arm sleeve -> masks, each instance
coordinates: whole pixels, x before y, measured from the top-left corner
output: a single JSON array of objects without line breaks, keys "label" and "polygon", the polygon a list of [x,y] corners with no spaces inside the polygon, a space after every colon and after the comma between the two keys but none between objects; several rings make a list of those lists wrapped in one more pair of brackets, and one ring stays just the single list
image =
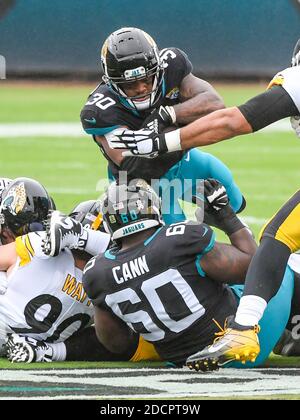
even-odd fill
[{"label": "arm sleeve", "polygon": [[275,86],[261,94],[256,96],[240,106],[238,108],[253,129],[253,131],[259,130],[274,122],[286,117],[297,115],[300,114],[292,99],[285,89],[282,86],[276,85]]}]

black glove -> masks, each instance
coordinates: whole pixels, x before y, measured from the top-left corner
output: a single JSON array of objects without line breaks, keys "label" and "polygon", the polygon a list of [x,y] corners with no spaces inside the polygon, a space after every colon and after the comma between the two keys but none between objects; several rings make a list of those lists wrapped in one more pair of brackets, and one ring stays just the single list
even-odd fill
[{"label": "black glove", "polygon": [[[217,180],[209,178],[204,181],[204,196],[205,200],[204,211],[204,223],[217,228],[225,232],[228,236],[241,229],[245,226],[236,215],[229,203],[229,199],[225,187]],[[203,219],[203,211],[200,209],[196,209],[196,216],[197,220],[202,216]]]},{"label": "black glove", "polygon": [[229,199],[225,188],[220,182],[215,179],[210,178],[205,180],[204,181],[204,196],[208,205],[208,209],[212,209],[218,212],[226,207],[229,203]]},{"label": "black glove", "polygon": [[149,129],[155,132],[156,133],[160,133],[164,131],[164,129],[176,123],[176,115],[173,107],[171,106],[161,106],[157,109],[154,109],[150,115],[144,120],[142,128]]}]

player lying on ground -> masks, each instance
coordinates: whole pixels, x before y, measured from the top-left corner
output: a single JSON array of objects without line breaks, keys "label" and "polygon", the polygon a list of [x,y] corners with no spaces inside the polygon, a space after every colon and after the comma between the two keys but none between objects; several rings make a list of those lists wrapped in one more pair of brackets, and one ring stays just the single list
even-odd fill
[{"label": "player lying on ground", "polygon": [[[49,210],[52,206],[52,201],[45,190],[38,182],[25,178],[18,178],[4,190],[0,207],[1,225],[0,237],[2,242],[0,257],[0,270],[5,271],[5,282],[1,283],[0,308],[0,348],[4,343],[8,334],[16,333],[30,338],[31,350],[19,361],[42,360],[64,360],[67,348],[69,357],[80,358],[82,351],[80,347],[76,347],[75,333],[88,325],[93,316],[93,309],[83,289],[81,280],[83,267],[90,257],[106,249],[111,237],[103,232],[84,229],[79,224],[76,236],[82,251],[76,250],[64,252],[58,258],[50,259],[43,252],[43,236],[46,232],[29,232],[33,227],[42,229]],[[93,201],[80,204],[74,210],[74,217],[79,217],[86,227],[92,225],[96,229],[99,223],[98,214],[98,203]],[[94,329],[88,328],[82,334],[82,338],[90,337],[88,357],[93,360],[106,357],[108,352],[96,341]],[[20,356],[17,345],[14,352],[9,345],[9,356],[13,361]],[[35,340],[43,340],[53,344],[40,345]],[[10,341],[16,341],[15,334]],[[18,344],[26,339],[18,339]],[[62,343],[67,339],[67,344]]]},{"label": "player lying on ground", "polygon": [[180,129],[164,134],[159,134],[147,130],[133,131],[121,129],[105,136],[111,148],[130,149],[122,154],[125,156],[138,155],[147,157],[154,153],[164,153],[187,149],[198,146],[203,146],[211,144],[240,135],[254,132],[263,128],[274,122],[286,117],[291,117],[292,127],[300,137],[300,86],[299,82],[300,74],[300,38],[294,49],[292,60],[292,66],[276,74],[269,85],[267,91],[253,98],[239,106],[216,111]]}]

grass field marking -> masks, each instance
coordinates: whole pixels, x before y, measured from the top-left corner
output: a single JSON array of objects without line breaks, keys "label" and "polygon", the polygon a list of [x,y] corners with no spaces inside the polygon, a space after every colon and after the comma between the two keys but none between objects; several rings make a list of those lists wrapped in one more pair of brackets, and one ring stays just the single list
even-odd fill
[{"label": "grass field marking", "polygon": [[[62,137],[66,136],[73,137],[71,136],[77,137],[88,136],[84,132],[82,128],[80,123],[75,122],[57,123],[30,122],[26,123],[4,123],[0,124],[0,137],[19,137],[17,136],[28,137],[38,136],[45,137]],[[269,126],[261,131],[274,132],[283,132],[292,131],[290,124],[288,120],[282,120],[284,121],[279,121]]]},{"label": "grass field marking", "polygon": [[88,136],[83,130],[80,123],[72,123],[68,122],[64,123],[43,123],[29,122],[27,123],[22,123],[0,124],[0,137],[16,137],[20,136],[25,137],[77,137]]},{"label": "grass field marking", "polygon": [[[195,372],[191,372],[187,369],[145,369],[99,369],[61,370],[57,369],[49,371],[45,370],[22,371],[2,370],[1,379],[5,384],[5,388],[14,389],[14,382],[16,390],[23,389],[22,397],[30,397],[33,391],[38,389],[38,383],[41,383],[41,391],[38,396],[45,396],[52,385],[54,392],[59,382],[61,388],[65,386],[67,391],[72,387],[75,391],[80,386],[83,390],[83,396],[91,398],[119,399],[124,398],[156,398],[165,397],[170,398],[175,397],[179,398],[198,397],[235,397],[284,394],[300,395],[300,381],[297,380],[300,374],[300,369],[293,368],[283,369],[250,369],[246,370],[230,369],[221,370],[217,372],[204,374]],[[9,392],[1,392],[0,386],[0,396],[10,397]],[[64,395],[50,392],[51,397],[62,397]],[[75,394],[64,397],[74,399]],[[112,389],[116,389],[116,393],[112,393]],[[77,394],[77,399],[82,396]],[[28,393],[25,392],[28,386]]]}]

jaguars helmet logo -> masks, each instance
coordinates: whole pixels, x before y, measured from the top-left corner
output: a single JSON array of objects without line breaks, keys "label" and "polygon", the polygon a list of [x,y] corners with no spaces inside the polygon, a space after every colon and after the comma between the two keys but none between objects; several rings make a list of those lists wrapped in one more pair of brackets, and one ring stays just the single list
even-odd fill
[{"label": "jaguars helmet logo", "polygon": [[174,87],[173,89],[168,92],[165,96],[166,98],[171,99],[173,100],[178,98],[179,96],[179,89],[178,87]]},{"label": "jaguars helmet logo", "polygon": [[9,210],[11,214],[15,216],[21,212],[24,208],[26,203],[26,192],[25,187],[23,182],[17,185],[9,191],[9,195],[3,200],[1,207]]}]

